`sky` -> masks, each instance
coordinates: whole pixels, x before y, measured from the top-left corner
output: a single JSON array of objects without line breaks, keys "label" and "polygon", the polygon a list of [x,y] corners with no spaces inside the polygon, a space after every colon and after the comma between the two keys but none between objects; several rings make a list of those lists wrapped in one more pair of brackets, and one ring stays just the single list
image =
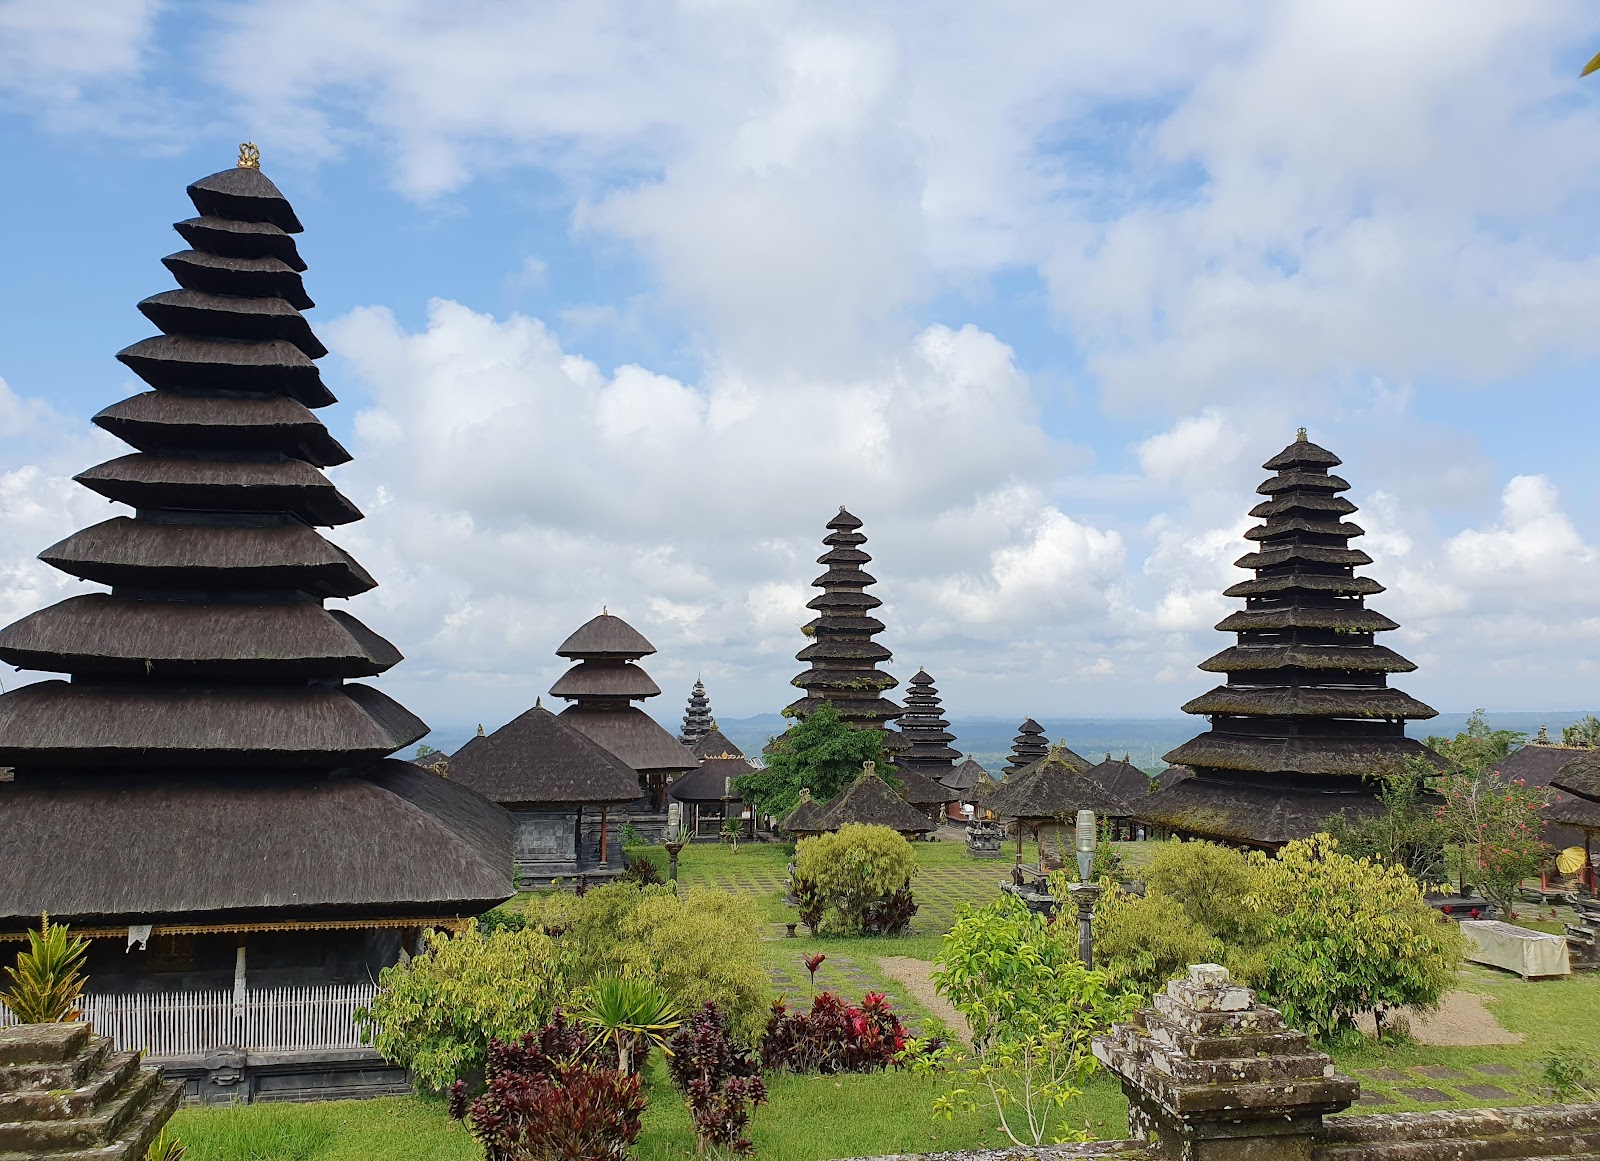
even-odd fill
[{"label": "sky", "polygon": [[788,702],[825,523],[842,503],[864,521],[896,676],[929,670],[954,716],[1166,716],[1214,682],[1194,666],[1229,642],[1217,632],[1265,462],[1301,427],[1341,458],[1382,593],[1368,602],[1403,625],[1386,640],[1420,666],[1394,683],[1442,710],[1600,707],[1600,518],[1594,389],[1600,357],[1600,82],[1576,74],[1600,44],[1600,10],[1574,2],[1472,0],[895,2],[266,0],[0,0],[0,617],[7,621],[86,587],[37,563],[34,553],[115,508],[69,478],[126,450],[87,417],[142,387],[112,356],[151,332],[134,303],[173,285],[158,259],[182,246],[169,224],[191,214],[183,186],[230,164],[246,139],[298,212],[325,378],[341,401],[319,414],[357,457],[329,474],[368,516],[333,533],[382,583],[344,605],[408,655],[377,684],[437,725],[506,721],[550,687],[563,637],[605,605],[655,642],[647,667],[667,693],[648,708],[670,718],[698,673],[720,715],[770,713]]}]

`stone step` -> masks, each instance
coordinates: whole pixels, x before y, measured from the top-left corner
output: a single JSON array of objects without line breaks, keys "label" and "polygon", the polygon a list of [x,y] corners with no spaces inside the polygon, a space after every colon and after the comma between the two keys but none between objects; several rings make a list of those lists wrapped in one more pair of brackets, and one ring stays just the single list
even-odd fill
[{"label": "stone step", "polygon": [[1315,1154],[1316,1161],[1435,1161],[1441,1157],[1453,1161],[1545,1161],[1548,1157],[1561,1161],[1600,1161],[1600,1138],[1592,1134],[1505,1135],[1483,1138],[1449,1138],[1319,1147]]},{"label": "stone step", "polygon": [[0,1095],[32,1089],[75,1089],[83,1085],[91,1074],[102,1067],[113,1049],[109,1037],[88,1038],[80,1053],[66,1060],[43,1063],[0,1065]]},{"label": "stone step", "polygon": [[88,1024],[80,1021],[72,1023],[20,1025],[0,1029],[0,1066],[45,1064],[64,1061],[77,1054],[87,1042],[91,1034]]},{"label": "stone step", "polygon": [[140,1059],[134,1052],[111,1055],[102,1054],[104,1065],[87,1071],[87,1081],[73,1088],[61,1085],[18,1092],[0,1094],[0,1123],[23,1121],[64,1120],[88,1115],[124,1085],[138,1068]]},{"label": "stone step", "polygon": [[0,1150],[27,1151],[48,1156],[54,1151],[92,1149],[114,1143],[121,1137],[123,1128],[135,1119],[152,1101],[161,1087],[159,1073],[141,1070],[134,1074],[97,1109],[75,1118],[56,1120],[37,1120],[0,1123]]},{"label": "stone step", "polygon": [[178,1081],[159,1082],[148,1100],[124,1124],[120,1138],[112,1143],[95,1145],[83,1148],[69,1148],[49,1153],[41,1153],[35,1149],[24,1152],[0,1152],[0,1161],[143,1161],[146,1149],[179,1106],[183,1088]]}]

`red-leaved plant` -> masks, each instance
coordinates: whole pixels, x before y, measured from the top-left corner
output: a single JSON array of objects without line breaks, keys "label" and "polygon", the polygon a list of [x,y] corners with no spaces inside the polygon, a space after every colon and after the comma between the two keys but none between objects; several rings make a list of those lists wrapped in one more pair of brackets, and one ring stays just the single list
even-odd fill
[{"label": "red-leaved plant", "polygon": [[906,1046],[908,1035],[881,992],[866,993],[859,1005],[853,1005],[826,991],[814,997],[809,1012],[790,1012],[782,1001],[775,1001],[761,1046],[762,1066],[769,1071],[827,1074],[881,1070],[896,1062],[896,1057]]},{"label": "red-leaved plant", "polygon": [[645,1102],[638,1076],[628,1076],[601,1062],[589,1049],[590,1038],[558,1012],[542,1030],[511,1044],[494,1039],[488,1048],[485,1092],[469,1102],[464,1081],[456,1081],[449,1093],[450,1115],[467,1121],[470,1130],[484,1148],[486,1161],[621,1161],[639,1137]]},{"label": "red-leaved plant", "polygon": [[751,1049],[732,1040],[726,1019],[714,1003],[708,1002],[678,1031],[669,1044],[668,1071],[673,1082],[684,1094],[694,1125],[697,1141],[702,1152],[742,1154],[753,1152],[753,1144],[745,1135],[753,1109],[766,1103],[767,1093]]}]

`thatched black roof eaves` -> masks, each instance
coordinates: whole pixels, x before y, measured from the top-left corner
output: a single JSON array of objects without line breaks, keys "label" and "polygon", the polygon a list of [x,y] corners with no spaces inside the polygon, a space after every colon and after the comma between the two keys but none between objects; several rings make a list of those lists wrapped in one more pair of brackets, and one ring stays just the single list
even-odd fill
[{"label": "thatched black roof eaves", "polygon": [[902,833],[928,833],[936,829],[936,824],[926,815],[901,798],[886,782],[874,773],[864,772],[823,808],[820,829],[834,830],[851,823],[885,826]]},{"label": "thatched black roof eaves", "polygon": [[1256,687],[1225,685],[1216,688],[1186,703],[1182,708],[1185,713],[1211,715],[1248,715],[1426,719],[1437,716],[1437,711],[1400,690],[1386,687],[1350,688],[1319,688],[1302,686]]},{"label": "thatched black roof eaves", "polygon": [[641,793],[637,772],[624,761],[543,707],[533,707],[486,737],[473,739],[450,760],[450,777],[502,804],[620,804],[636,800]]},{"label": "thatched black roof eaves", "polygon": [[583,697],[625,698],[631,700],[640,700],[661,694],[660,688],[646,672],[632,663],[617,664],[592,661],[583,661],[563,673],[549,691],[555,697],[573,700]]},{"label": "thatched black roof eaves", "polygon": [[287,397],[233,398],[144,391],[107,407],[93,417],[93,423],[142,451],[160,451],[183,446],[202,446],[221,451],[277,451],[323,468],[349,462],[351,456],[304,405]]},{"label": "thatched black roof eaves", "polygon": [[238,221],[268,223],[289,234],[303,233],[303,227],[286,198],[258,167],[240,165],[217,172],[190,184],[186,191],[197,211],[204,216],[212,216]]},{"label": "thatched black roof eaves", "polygon": [[972,790],[986,773],[983,767],[973,759],[967,758],[950,769],[947,774],[939,779],[946,788],[958,796]]},{"label": "thatched black roof eaves", "polygon": [[115,357],[151,386],[158,389],[203,391],[223,389],[285,395],[313,408],[325,407],[337,401],[322,381],[315,363],[294,344],[280,339],[223,343],[197,337],[162,335],[142,340],[123,349]]},{"label": "thatched black roof eaves", "polygon": [[1383,763],[1416,756],[1440,763],[1440,757],[1421,743],[1404,736],[1347,738],[1308,737],[1278,738],[1234,735],[1207,731],[1164,755],[1164,760],[1175,765],[1266,774],[1292,773],[1367,778],[1379,770]]},{"label": "thatched black roof eaves", "polygon": [[264,222],[239,221],[217,216],[200,215],[174,224],[174,229],[195,250],[227,258],[254,259],[278,259],[294,272],[303,272],[308,268],[299,254],[293,237],[277,226]]},{"label": "thatched black roof eaves", "polygon": [[670,797],[683,802],[704,802],[737,801],[740,796],[733,784],[739,778],[754,771],[755,767],[742,757],[708,757],[695,769],[677,779],[668,791]]},{"label": "thatched black roof eaves", "polygon": [[233,512],[291,513],[313,525],[336,526],[360,520],[363,514],[316,467],[297,459],[243,461],[208,459],[137,451],[92,467],[76,475],[73,479],[109,499],[134,507]]},{"label": "thatched black roof eaves", "polygon": [[811,796],[809,790],[802,788],[797,805],[776,824],[781,831],[796,834],[815,834],[824,830],[823,821],[825,812],[823,804],[816,802]]},{"label": "thatched black roof eaves", "polygon": [[691,752],[695,757],[703,759],[723,757],[744,757],[743,751],[722,733],[719,728],[713,726],[708,732],[700,737],[691,748]]},{"label": "thatched black roof eaves", "polygon": [[1078,810],[1092,810],[1101,816],[1124,817],[1131,814],[1130,806],[1111,790],[1055,752],[1011,775],[984,799],[984,808],[1005,819],[1046,820],[1073,816]]},{"label": "thatched black roof eaves", "polygon": [[1303,466],[1318,469],[1325,469],[1339,466],[1343,461],[1335,454],[1306,439],[1303,430],[1296,441],[1290,444],[1282,451],[1261,465],[1266,470],[1279,471]]},{"label": "thatched black roof eaves", "polygon": [[1355,823],[1382,813],[1371,788],[1355,782],[1348,793],[1224,783],[1193,777],[1175,781],[1134,804],[1134,816],[1147,822],[1216,839],[1271,848],[1325,831],[1330,817],[1341,813]]},{"label": "thatched black roof eaves", "polygon": [[1230,646],[1200,664],[1199,668],[1206,672],[1236,673],[1294,668],[1308,670],[1397,673],[1415,671],[1415,664],[1387,647],[1379,645],[1328,645],[1295,643],[1270,645],[1258,644]]},{"label": "thatched black roof eaves", "polygon": [[208,293],[280,298],[296,310],[310,310],[316,305],[306,292],[300,272],[279,257],[237,257],[195,249],[188,249],[165,256],[162,262],[180,285],[186,289]]},{"label": "thatched black roof eaves", "polygon": [[897,763],[892,774],[899,782],[898,792],[901,798],[911,805],[924,808],[943,805],[956,800],[948,788],[914,769]]},{"label": "thatched black roof eaves", "polygon": [[559,715],[562,721],[583,733],[618,757],[635,771],[673,774],[694,768],[699,762],[680,742],[640,709],[634,708],[598,710],[577,704],[570,706]]},{"label": "thatched black roof eaves", "polygon": [[635,659],[653,654],[657,651],[646,638],[621,618],[603,612],[575,630],[556,650],[557,655],[568,659],[597,658],[612,658]]},{"label": "thatched black roof eaves", "polygon": [[1549,783],[1553,787],[1589,801],[1600,802],[1600,750],[1588,750],[1580,753],[1565,764]]}]

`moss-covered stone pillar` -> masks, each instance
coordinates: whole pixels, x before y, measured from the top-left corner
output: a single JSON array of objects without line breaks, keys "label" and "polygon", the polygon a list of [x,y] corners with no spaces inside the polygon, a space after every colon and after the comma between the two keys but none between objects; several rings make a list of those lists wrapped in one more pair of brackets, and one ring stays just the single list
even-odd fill
[{"label": "moss-covered stone pillar", "polygon": [[1277,1010],[1258,1004],[1252,991],[1231,981],[1226,968],[1210,964],[1190,967],[1187,979],[1171,982],[1150,1008],[1095,1040],[1094,1054],[1120,1081],[1130,1104],[1130,1134],[1154,1144],[1157,1155],[1177,1161],[1311,1161],[1314,1139],[1324,1115],[1346,1110],[1360,1094],[1355,1080],[1336,1074],[1329,1056],[1312,1049],[1305,1034],[1287,1028]]}]

